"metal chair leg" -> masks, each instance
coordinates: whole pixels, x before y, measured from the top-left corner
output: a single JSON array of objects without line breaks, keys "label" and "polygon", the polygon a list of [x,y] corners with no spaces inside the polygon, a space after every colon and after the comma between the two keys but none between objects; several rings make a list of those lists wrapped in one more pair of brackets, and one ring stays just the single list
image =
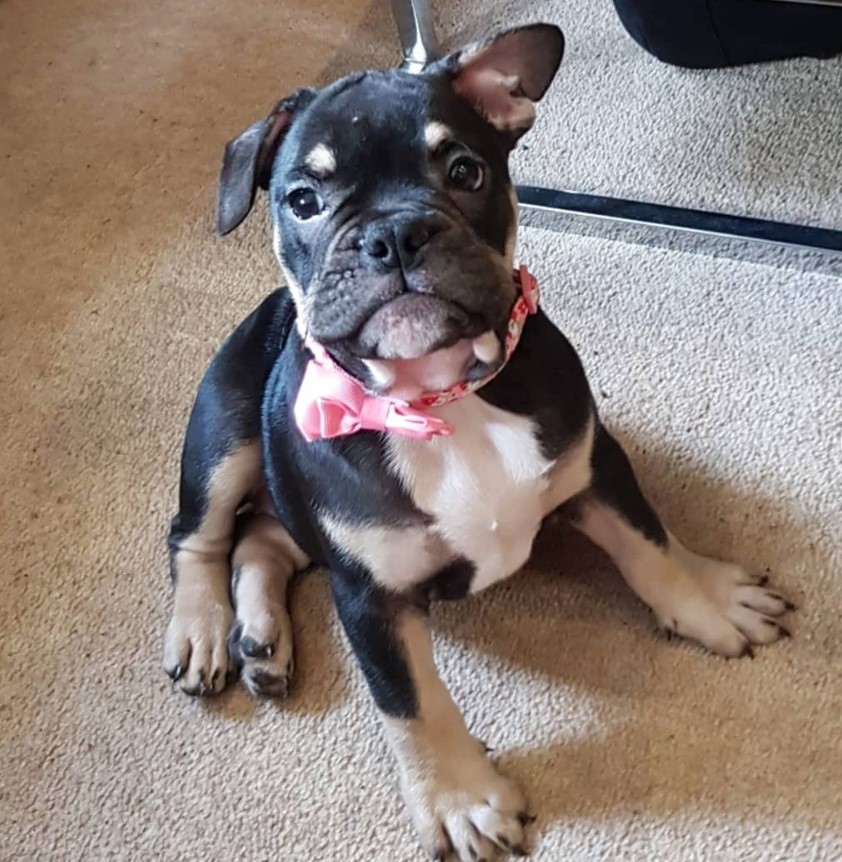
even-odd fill
[{"label": "metal chair leg", "polygon": [[439,47],[432,19],[431,9],[428,0],[392,0],[392,8],[403,53],[402,69],[417,74],[432,60],[438,56]]}]

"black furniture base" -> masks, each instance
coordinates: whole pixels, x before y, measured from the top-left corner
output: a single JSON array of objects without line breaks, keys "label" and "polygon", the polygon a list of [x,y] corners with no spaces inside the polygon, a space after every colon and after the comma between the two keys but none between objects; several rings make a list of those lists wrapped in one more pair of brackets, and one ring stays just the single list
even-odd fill
[{"label": "black furniture base", "polygon": [[613,0],[621,21],[628,32],[643,48],[664,62],[688,68],[717,68],[805,56],[826,59],[842,52],[842,5],[831,0],[820,3],[796,0],[646,0]]}]

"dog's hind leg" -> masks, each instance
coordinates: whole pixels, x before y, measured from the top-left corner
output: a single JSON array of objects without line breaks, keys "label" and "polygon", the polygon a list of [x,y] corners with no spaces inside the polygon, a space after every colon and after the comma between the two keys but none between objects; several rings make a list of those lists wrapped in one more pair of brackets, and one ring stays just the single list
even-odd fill
[{"label": "dog's hind leg", "polygon": [[295,543],[281,523],[268,511],[268,499],[253,512],[242,516],[232,557],[231,593],[234,601],[236,619],[230,640],[230,655],[239,667],[242,684],[254,695],[280,697],[287,695],[293,667],[293,641],[291,623],[287,607],[287,590],[289,581],[295,571],[305,568],[309,563],[307,556]]},{"label": "dog's hind leg", "polygon": [[660,624],[666,631],[696,640],[715,653],[730,657],[752,655],[752,645],[773,643],[788,632],[776,619],[792,606],[784,597],[766,588],[766,579],[753,576],[739,566],[694,554],[667,532],[640,490],[628,460],[620,447],[604,428],[599,427],[595,435],[592,456],[593,477],[590,488],[566,504],[574,525],[610,555],[629,585],[655,613]]}]

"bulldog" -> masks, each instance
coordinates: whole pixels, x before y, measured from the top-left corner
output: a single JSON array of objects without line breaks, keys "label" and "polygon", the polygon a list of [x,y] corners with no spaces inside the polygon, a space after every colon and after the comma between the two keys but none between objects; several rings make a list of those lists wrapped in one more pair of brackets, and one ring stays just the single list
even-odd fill
[{"label": "bulldog", "polygon": [[327,571],[337,612],[371,692],[397,765],[403,796],[423,847],[433,858],[472,862],[524,851],[528,809],[520,788],[499,772],[465,722],[436,671],[427,619],[430,601],[463,597],[507,578],[524,566],[543,520],[558,510],[611,557],[623,578],[669,633],[692,639],[723,657],[741,657],[788,634],[778,620],[793,605],[740,566],[694,554],[669,532],[641,492],[628,459],[601,421],[579,358],[568,340],[540,309],[537,280],[514,260],[518,211],[507,162],[559,67],[565,42],[558,27],[538,24],[510,30],[456,51],[415,75],[395,69],[352,74],[320,90],[299,89],[226,146],[219,189],[218,228],[226,235],[248,216],[259,188],[266,190],[285,287],[269,295],[224,343],[201,381],[183,444],[179,510],[169,533],[175,609],[165,637],[164,668],[184,693],[210,696],[236,677],[256,696],[285,696],[293,669],[293,643],[286,595],[292,574],[314,565]]}]

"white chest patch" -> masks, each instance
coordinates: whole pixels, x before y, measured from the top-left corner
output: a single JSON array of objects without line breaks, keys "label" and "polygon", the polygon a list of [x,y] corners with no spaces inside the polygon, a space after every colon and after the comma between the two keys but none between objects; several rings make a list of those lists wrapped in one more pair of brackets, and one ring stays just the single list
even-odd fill
[{"label": "white chest patch", "polygon": [[435,531],[454,555],[464,556],[476,565],[471,591],[478,591],[516,571],[527,561],[536,534],[545,515],[554,464],[542,455],[532,421],[501,410],[472,395],[433,411],[456,429],[453,435],[426,441],[415,441],[393,435],[388,442],[391,469],[399,476],[418,508],[436,518]]}]

